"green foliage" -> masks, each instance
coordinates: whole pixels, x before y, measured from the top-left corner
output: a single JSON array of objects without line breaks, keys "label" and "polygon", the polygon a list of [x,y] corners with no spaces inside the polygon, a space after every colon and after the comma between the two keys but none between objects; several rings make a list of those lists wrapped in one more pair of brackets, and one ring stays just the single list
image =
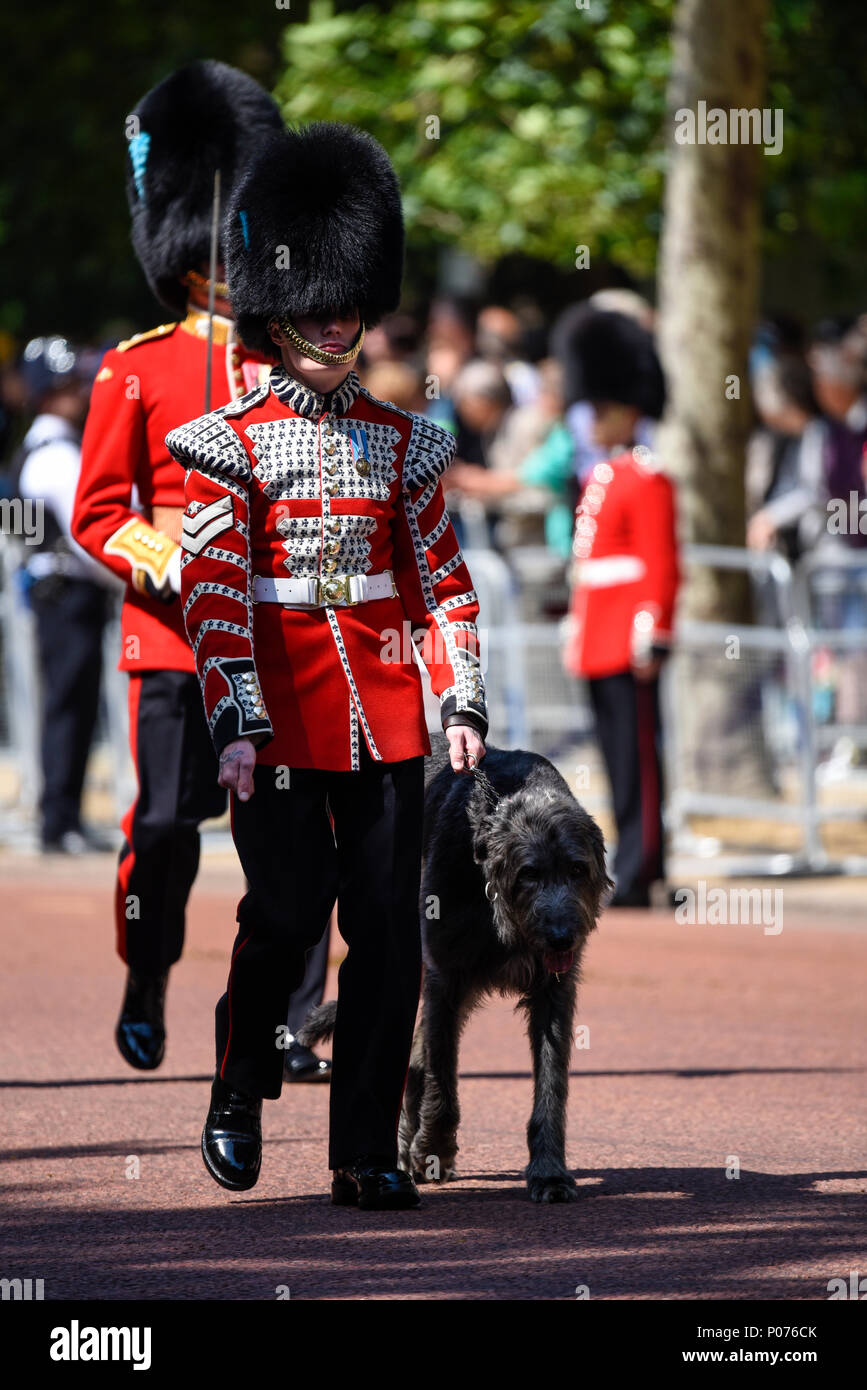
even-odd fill
[{"label": "green foliage", "polygon": [[863,308],[867,290],[864,256],[865,228],[867,221],[867,168],[864,157],[867,134],[863,85],[867,71],[867,27],[862,0],[836,0],[832,6],[816,0],[776,0],[768,30],[768,105],[784,111],[784,145],[780,157],[766,160],[766,257],[781,284],[789,270],[813,285],[813,311],[829,307]]},{"label": "green foliage", "polygon": [[[239,65],[269,87],[277,74],[280,36],[288,15],[273,4],[255,6],[215,4],[210,0],[91,0],[87,3],[5,7],[4,43],[0,51],[3,99],[0,109],[0,142],[4,155],[0,178],[0,327],[20,337],[56,331],[80,337],[137,327],[151,327],[166,313],[153,298],[132,253],[124,185],[124,118],[145,91],[175,68],[193,59],[211,57]],[[303,14],[303,0],[293,0],[292,14]]]},{"label": "green foliage", "polygon": [[[175,67],[195,57],[216,57],[240,66],[277,90],[290,120],[338,119],[370,129],[393,155],[402,181],[413,249],[423,256],[448,243],[491,261],[518,250],[571,270],[577,245],[589,245],[594,263],[604,256],[644,278],[654,273],[664,171],[663,129],[673,0],[590,0],[587,10],[568,0],[344,0],[334,5],[291,0],[291,7],[216,4],[209,0],[92,0],[89,4],[7,8],[0,65],[4,64],[0,185],[0,327],[21,336],[51,330],[91,336],[120,318],[130,327],[150,327],[161,315],[131,254],[124,189],[124,118],[141,93]],[[779,308],[854,302],[867,297],[867,272],[862,251],[867,192],[863,84],[867,61],[863,0],[775,0],[768,36],[769,105],[784,109],[784,153],[765,160],[766,275]],[[428,139],[428,117],[440,120],[439,139]]]},{"label": "green foliage", "polygon": [[548,260],[567,271],[574,266],[576,245],[584,245],[642,275],[653,272],[663,169],[662,123],[672,0],[593,0],[588,9],[578,9],[574,0],[552,0],[543,7],[531,0],[400,0],[389,7],[366,3],[347,12],[323,0],[313,0],[307,25],[289,24],[284,37],[286,68],[276,90],[290,124],[325,119],[350,121],[370,131],[388,148],[402,181],[408,229],[415,245],[453,242],[487,262],[516,251]]}]

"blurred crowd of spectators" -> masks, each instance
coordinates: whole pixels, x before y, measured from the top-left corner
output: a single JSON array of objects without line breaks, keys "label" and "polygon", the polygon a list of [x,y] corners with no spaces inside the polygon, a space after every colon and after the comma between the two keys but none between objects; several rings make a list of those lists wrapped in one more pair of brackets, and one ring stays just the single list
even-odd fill
[{"label": "blurred crowd of spectators", "polygon": [[[445,479],[458,507],[468,498],[482,502],[491,521],[491,541],[505,549],[517,542],[544,543],[568,561],[574,508],[584,478],[600,456],[590,429],[590,409],[586,402],[565,405],[562,363],[545,353],[546,339],[536,320],[499,305],[474,306],[457,298],[434,301],[426,325],[406,315],[396,316],[368,334],[359,370],[371,393],[408,409],[424,412],[457,435],[456,459]],[[745,473],[747,525],[744,543],[755,550],[777,549],[793,562],[816,548],[830,555],[863,549],[867,565],[867,510],[864,455],[867,447],[867,317],[823,319],[809,335],[801,325],[783,318],[763,322],[757,330],[750,363],[756,424],[747,455]],[[638,296],[622,289],[593,295],[594,306],[632,315],[652,328],[654,311]],[[864,622],[863,610],[851,596],[822,618],[831,627]],[[653,424],[641,425],[646,442],[653,443]]]},{"label": "blurred crowd of spectators", "polygon": [[[433,300],[426,320],[400,313],[368,332],[357,370],[373,395],[425,414],[455,433],[458,450],[445,482],[458,513],[469,499],[483,505],[490,542],[505,551],[516,544],[545,544],[565,561],[569,560],[574,510],[585,477],[604,452],[593,439],[591,406],[584,401],[566,405],[563,364],[551,353],[549,332],[534,306],[521,311],[495,304],[478,305],[455,296]],[[756,426],[747,454],[745,477],[747,520],[745,543],[756,550],[777,549],[792,561],[819,547],[830,554],[863,549],[867,565],[867,512],[864,455],[867,444],[867,314],[821,320],[810,333],[789,318],[766,320],[757,329],[750,362]],[[0,495],[8,495],[11,463],[51,384],[45,372],[36,382],[24,352],[16,361],[7,343],[0,381]],[[591,297],[594,307],[628,314],[652,330],[654,314],[649,304],[630,290],[604,290]],[[823,616],[834,626],[864,621],[863,610],[851,599]],[[834,524],[830,498],[846,503],[849,525]],[[92,378],[99,351],[76,351]],[[654,426],[649,420],[641,425],[642,441],[652,445]]]},{"label": "blurred crowd of spectators", "polygon": [[[562,583],[550,580],[542,611],[552,617],[566,609],[575,507],[585,480],[605,452],[599,410],[583,399],[569,404],[568,365],[551,352],[559,337],[540,328],[537,316],[490,303],[480,308],[454,298],[433,302],[427,324],[401,315],[369,334],[360,371],[373,394],[429,415],[457,435],[456,459],[444,478],[450,508],[463,542],[495,545],[508,559],[515,546],[544,546],[562,565]],[[794,590],[804,620],[821,629],[867,631],[867,315],[823,319],[810,329],[786,317],[767,319],[758,325],[749,359],[755,425],[746,454],[744,475],[746,528],[742,543],[755,552],[780,552],[792,565],[811,555],[813,565],[826,567],[810,586]],[[845,725],[861,725],[867,710],[867,652],[829,650],[818,653],[815,664],[817,716]],[[654,309],[637,294],[623,289],[598,292],[590,301],[596,308],[628,315],[653,331]],[[782,618],[774,582],[755,576],[755,621],[776,626]],[[832,758],[850,764],[859,758],[856,743],[846,735],[835,743]],[[637,439],[653,449],[657,424],[648,418],[638,422]],[[675,462],[662,457],[660,463],[676,476]]]},{"label": "blurred crowd of spectators", "polygon": [[[556,356],[557,326],[545,323],[535,305],[516,308],[449,297],[433,299],[425,319],[400,312],[368,332],[357,370],[372,395],[429,416],[456,435],[456,459],[444,477],[448,501],[462,544],[493,546],[508,559],[518,547],[548,556],[552,578],[541,611],[551,617],[566,611],[575,508],[588,474],[606,453],[598,402],[569,401],[568,365]],[[827,586],[809,620],[822,627],[867,630],[867,490],[864,459],[867,448],[867,314],[824,319],[811,330],[785,317],[763,320],[756,332],[749,362],[756,423],[745,460],[746,545],[756,551],[776,550],[795,562],[808,553],[825,558],[850,557],[844,580]],[[59,433],[58,415],[70,440],[80,424],[101,351],[71,347],[61,338],[34,339],[17,357],[9,339],[0,343],[0,497],[13,495],[31,482],[20,465],[39,432]],[[42,494],[67,537],[74,478],[74,449],[51,454],[64,477],[41,479]],[[652,332],[655,311],[632,290],[609,289],[591,296],[594,309],[628,315]],[[838,665],[838,705],[854,722],[867,676],[857,656]],[[757,587],[757,620],[778,623],[773,585]],[[66,564],[92,583],[100,580],[70,537]],[[656,423],[641,419],[635,437],[653,449]],[[65,351],[76,366],[70,374],[56,370]],[[31,581],[49,562],[33,556]],[[660,459],[676,478],[675,461]]]}]

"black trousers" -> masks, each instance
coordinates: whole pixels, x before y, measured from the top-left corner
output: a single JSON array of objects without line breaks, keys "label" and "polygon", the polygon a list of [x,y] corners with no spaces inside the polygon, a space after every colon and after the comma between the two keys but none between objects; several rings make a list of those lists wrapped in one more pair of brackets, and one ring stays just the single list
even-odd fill
[{"label": "black trousers", "polygon": [[[132,970],[149,975],[165,973],[180,958],[183,949],[187,903],[200,861],[200,822],[224,814],[227,794],[218,784],[218,764],[209,733],[197,675],[176,671],[147,671],[130,679],[130,741],[138,779],[138,796],[122,822],[124,841],[120,853],[116,893],[117,951]],[[333,900],[320,923],[320,939],[310,952],[304,980],[289,1004],[289,1030],[297,1031],[310,1008],[322,1001],[328,964],[328,922]]]},{"label": "black trousers", "polygon": [[302,983],[306,951],[319,940],[336,895],[339,929],[349,951],[340,969],[330,1100],[329,1166],[333,1168],[368,1153],[396,1165],[398,1122],[418,1002],[421,970],[419,903],[423,799],[423,757],[392,763],[375,762],[362,744],[362,766],[358,771],[334,772],[291,768],[288,787],[278,786],[277,768],[258,766],[254,774],[255,792],[246,804],[232,797],[233,836],[250,889],[238,907],[238,925],[227,989],[216,1008],[217,1064],[221,1077],[238,1090],[273,1099],[281,1095],[283,1055],[279,1042],[290,996]]},{"label": "black trousers", "polygon": [[322,934],[318,943],[307,951],[306,958],[305,974],[301,985],[292,993],[289,1003],[286,1020],[290,1033],[296,1034],[302,1025],[310,1010],[321,1003],[324,995],[328,964],[330,940],[329,923],[329,915],[324,919]]},{"label": "black trousers", "polygon": [[618,837],[614,868],[618,894],[639,890],[664,877],[664,852],[662,818],[663,793],[658,679],[647,682],[637,682],[630,671],[588,681],[599,741],[609,778]]},{"label": "black trousers", "polygon": [[107,615],[106,588],[87,580],[57,578],[38,580],[31,590],[30,599],[35,620],[41,683],[41,758],[43,783],[41,799],[42,843],[58,840],[65,832],[78,829],[86,765],[97,720],[102,663],[102,637]]},{"label": "black trousers", "polygon": [[118,952],[132,970],[145,974],[163,974],[179,959],[183,948],[187,900],[198,869],[200,852],[199,826],[203,820],[224,814],[227,794],[218,784],[218,766],[206,721],[198,678],[190,672],[151,670],[130,678],[130,741],[138,782],[138,796],[122,822],[124,840],[119,857],[116,902]]}]

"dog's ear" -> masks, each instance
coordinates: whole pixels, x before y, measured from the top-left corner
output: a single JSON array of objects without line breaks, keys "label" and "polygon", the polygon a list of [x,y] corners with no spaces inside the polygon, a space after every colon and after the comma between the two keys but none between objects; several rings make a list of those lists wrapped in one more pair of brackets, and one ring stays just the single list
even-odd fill
[{"label": "dog's ear", "polygon": [[615,885],[614,881],[608,875],[605,861],[604,842],[603,840],[598,866],[597,889],[597,904],[596,915],[598,916],[602,909],[602,901],[606,894],[613,892]]},{"label": "dog's ear", "polygon": [[593,818],[586,813],[588,822],[587,833],[593,851],[592,860],[593,869],[592,876],[593,891],[597,901],[596,916],[600,914],[602,897],[614,888],[614,884],[607,874],[604,837],[601,830]]}]

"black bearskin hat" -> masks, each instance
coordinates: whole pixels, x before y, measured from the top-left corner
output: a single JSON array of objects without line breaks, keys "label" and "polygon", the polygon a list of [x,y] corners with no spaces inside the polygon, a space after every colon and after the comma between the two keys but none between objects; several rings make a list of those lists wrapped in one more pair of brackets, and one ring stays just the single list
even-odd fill
[{"label": "black bearskin hat", "polygon": [[254,163],[235,187],[224,230],[227,274],[239,333],[246,345],[273,357],[279,354],[267,330],[268,321],[357,309],[364,326],[371,327],[400,302],[405,234],[397,176],[384,149],[368,134],[347,125],[325,122],[266,138],[261,144]]},{"label": "black bearskin hat", "polygon": [[265,133],[285,129],[277,105],[253,79],[229,65],[210,60],[194,62],[174,72],[144,96],[133,111],[136,129],[129,140],[127,167],[127,193],[132,219],[132,240],[137,257],[157,298],[175,314],[184,314],[188,295],[180,280],[189,270],[198,270],[209,259],[214,175],[217,168],[221,170],[221,198],[224,209],[234,182],[249,164],[256,146]]},{"label": "black bearskin hat", "polygon": [[636,320],[623,313],[601,309],[584,303],[569,307],[554,326],[551,349],[563,366],[566,401],[568,405],[580,400],[616,402],[636,407],[644,415],[657,419],[662,415],[665,402],[665,383],[652,335]]}]

